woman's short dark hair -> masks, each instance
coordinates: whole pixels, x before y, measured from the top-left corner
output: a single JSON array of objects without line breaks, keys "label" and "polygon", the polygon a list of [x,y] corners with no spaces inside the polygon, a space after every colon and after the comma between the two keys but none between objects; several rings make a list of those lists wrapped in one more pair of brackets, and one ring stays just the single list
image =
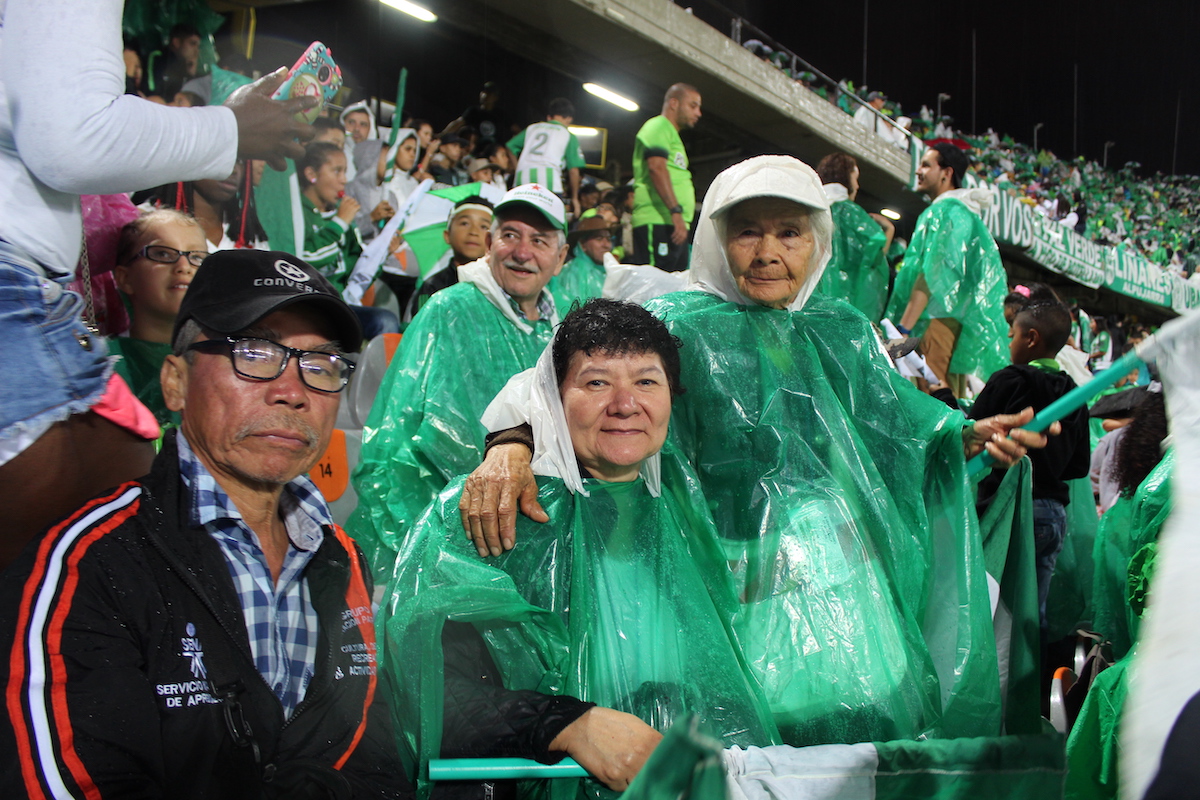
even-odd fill
[{"label": "woman's short dark hair", "polygon": [[857,166],[856,159],[848,154],[840,152],[836,152],[824,156],[817,165],[816,171],[823,184],[837,183],[849,188],[851,174]]},{"label": "woman's short dark hair", "polygon": [[557,379],[560,384],[567,374],[571,357],[579,351],[589,355],[597,352],[612,356],[654,353],[661,357],[672,396],[678,396],[686,391],[680,381],[679,339],[670,333],[663,323],[638,304],[598,298],[594,298],[581,305],[577,301],[561,323],[552,343],[552,359]]}]

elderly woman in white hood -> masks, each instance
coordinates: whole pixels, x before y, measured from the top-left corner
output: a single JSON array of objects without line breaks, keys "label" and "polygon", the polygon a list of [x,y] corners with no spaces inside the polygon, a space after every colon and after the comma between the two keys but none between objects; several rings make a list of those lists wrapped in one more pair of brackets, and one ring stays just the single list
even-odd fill
[{"label": "elderly woman in white hood", "polygon": [[381,228],[380,223],[385,222],[393,216],[420,183],[409,173],[416,161],[418,142],[416,131],[410,128],[400,128],[395,141],[390,147],[382,139],[367,139],[354,146],[355,179],[346,185],[346,193],[360,203],[360,210],[354,220],[365,242],[373,239]]},{"label": "elderly woman in white hood", "polygon": [[[671,437],[699,474],[742,603],[735,624],[747,659],[762,685],[784,742],[797,745],[934,737],[991,736],[1000,732],[1000,699],[997,662],[979,533],[964,459],[985,447],[1003,463],[1011,463],[1045,438],[1017,430],[1012,441],[1003,438],[1032,413],[966,425],[963,416],[915,389],[891,368],[868,321],[846,303],[812,293],[829,258],[833,223],[816,172],[792,157],[762,156],[734,165],[716,177],[705,198],[692,257],[690,290],[667,295],[646,305],[681,341],[682,377],[690,390],[673,405]],[[512,533],[482,528],[490,493],[525,489],[532,476],[518,467],[527,450],[512,445],[492,451],[462,503],[474,538],[482,547],[512,546]],[[515,483],[489,479],[502,471],[522,473]],[[526,494],[521,501],[537,520],[542,513]]]}]

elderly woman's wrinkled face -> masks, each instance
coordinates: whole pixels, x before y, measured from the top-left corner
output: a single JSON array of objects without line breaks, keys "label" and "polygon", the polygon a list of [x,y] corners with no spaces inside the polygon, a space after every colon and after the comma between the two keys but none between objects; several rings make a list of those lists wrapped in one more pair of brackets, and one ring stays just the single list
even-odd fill
[{"label": "elderly woman's wrinkled face", "polygon": [[575,454],[591,476],[608,481],[632,481],[638,476],[641,464],[661,449],[666,437],[671,408],[671,393],[662,358],[654,352],[616,355],[576,352],[571,356],[566,375],[559,385],[566,419]]},{"label": "elderly woman's wrinkled face", "polygon": [[797,296],[808,274],[816,243],[809,221],[809,213],[803,206],[782,198],[763,197],[749,199],[735,205],[728,213],[726,220],[726,250],[733,277],[741,294],[756,304],[779,309],[786,308]]}]

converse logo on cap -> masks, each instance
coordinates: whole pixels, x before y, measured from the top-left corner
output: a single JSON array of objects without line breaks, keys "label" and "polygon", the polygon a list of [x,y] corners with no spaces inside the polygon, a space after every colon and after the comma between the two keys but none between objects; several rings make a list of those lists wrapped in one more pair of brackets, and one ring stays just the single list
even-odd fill
[{"label": "converse logo on cap", "polygon": [[311,277],[301,268],[283,260],[277,260],[274,265],[277,272],[285,278],[298,282],[307,282]]}]

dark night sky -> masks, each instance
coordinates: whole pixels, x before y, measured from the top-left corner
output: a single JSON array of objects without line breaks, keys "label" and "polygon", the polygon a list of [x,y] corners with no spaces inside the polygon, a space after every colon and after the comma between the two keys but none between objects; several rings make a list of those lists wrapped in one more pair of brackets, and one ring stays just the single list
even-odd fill
[{"label": "dark night sky", "polygon": [[[1079,154],[1100,161],[1105,141],[1116,141],[1109,154],[1110,167],[1132,160],[1142,163],[1142,173],[1172,170],[1177,101],[1182,99],[1176,172],[1200,175],[1200,155],[1195,146],[1200,127],[1200,113],[1193,91],[1200,65],[1200,6],[1190,0],[1149,0],[1142,2],[1059,0],[922,4],[897,0],[868,0],[867,83],[902,104],[911,116],[925,103],[933,109],[939,91],[953,96],[943,107],[960,129],[970,129],[972,108],[972,30],[976,30],[977,54],[976,129],[981,132],[990,127],[1031,144],[1035,123],[1044,122],[1038,141],[1064,159]],[[789,3],[772,0],[726,0],[725,4],[834,79],[863,80],[863,0],[811,0]],[[1079,74],[1078,152],[1072,146],[1073,65]],[[697,14],[708,17],[705,0],[695,0]]]}]

